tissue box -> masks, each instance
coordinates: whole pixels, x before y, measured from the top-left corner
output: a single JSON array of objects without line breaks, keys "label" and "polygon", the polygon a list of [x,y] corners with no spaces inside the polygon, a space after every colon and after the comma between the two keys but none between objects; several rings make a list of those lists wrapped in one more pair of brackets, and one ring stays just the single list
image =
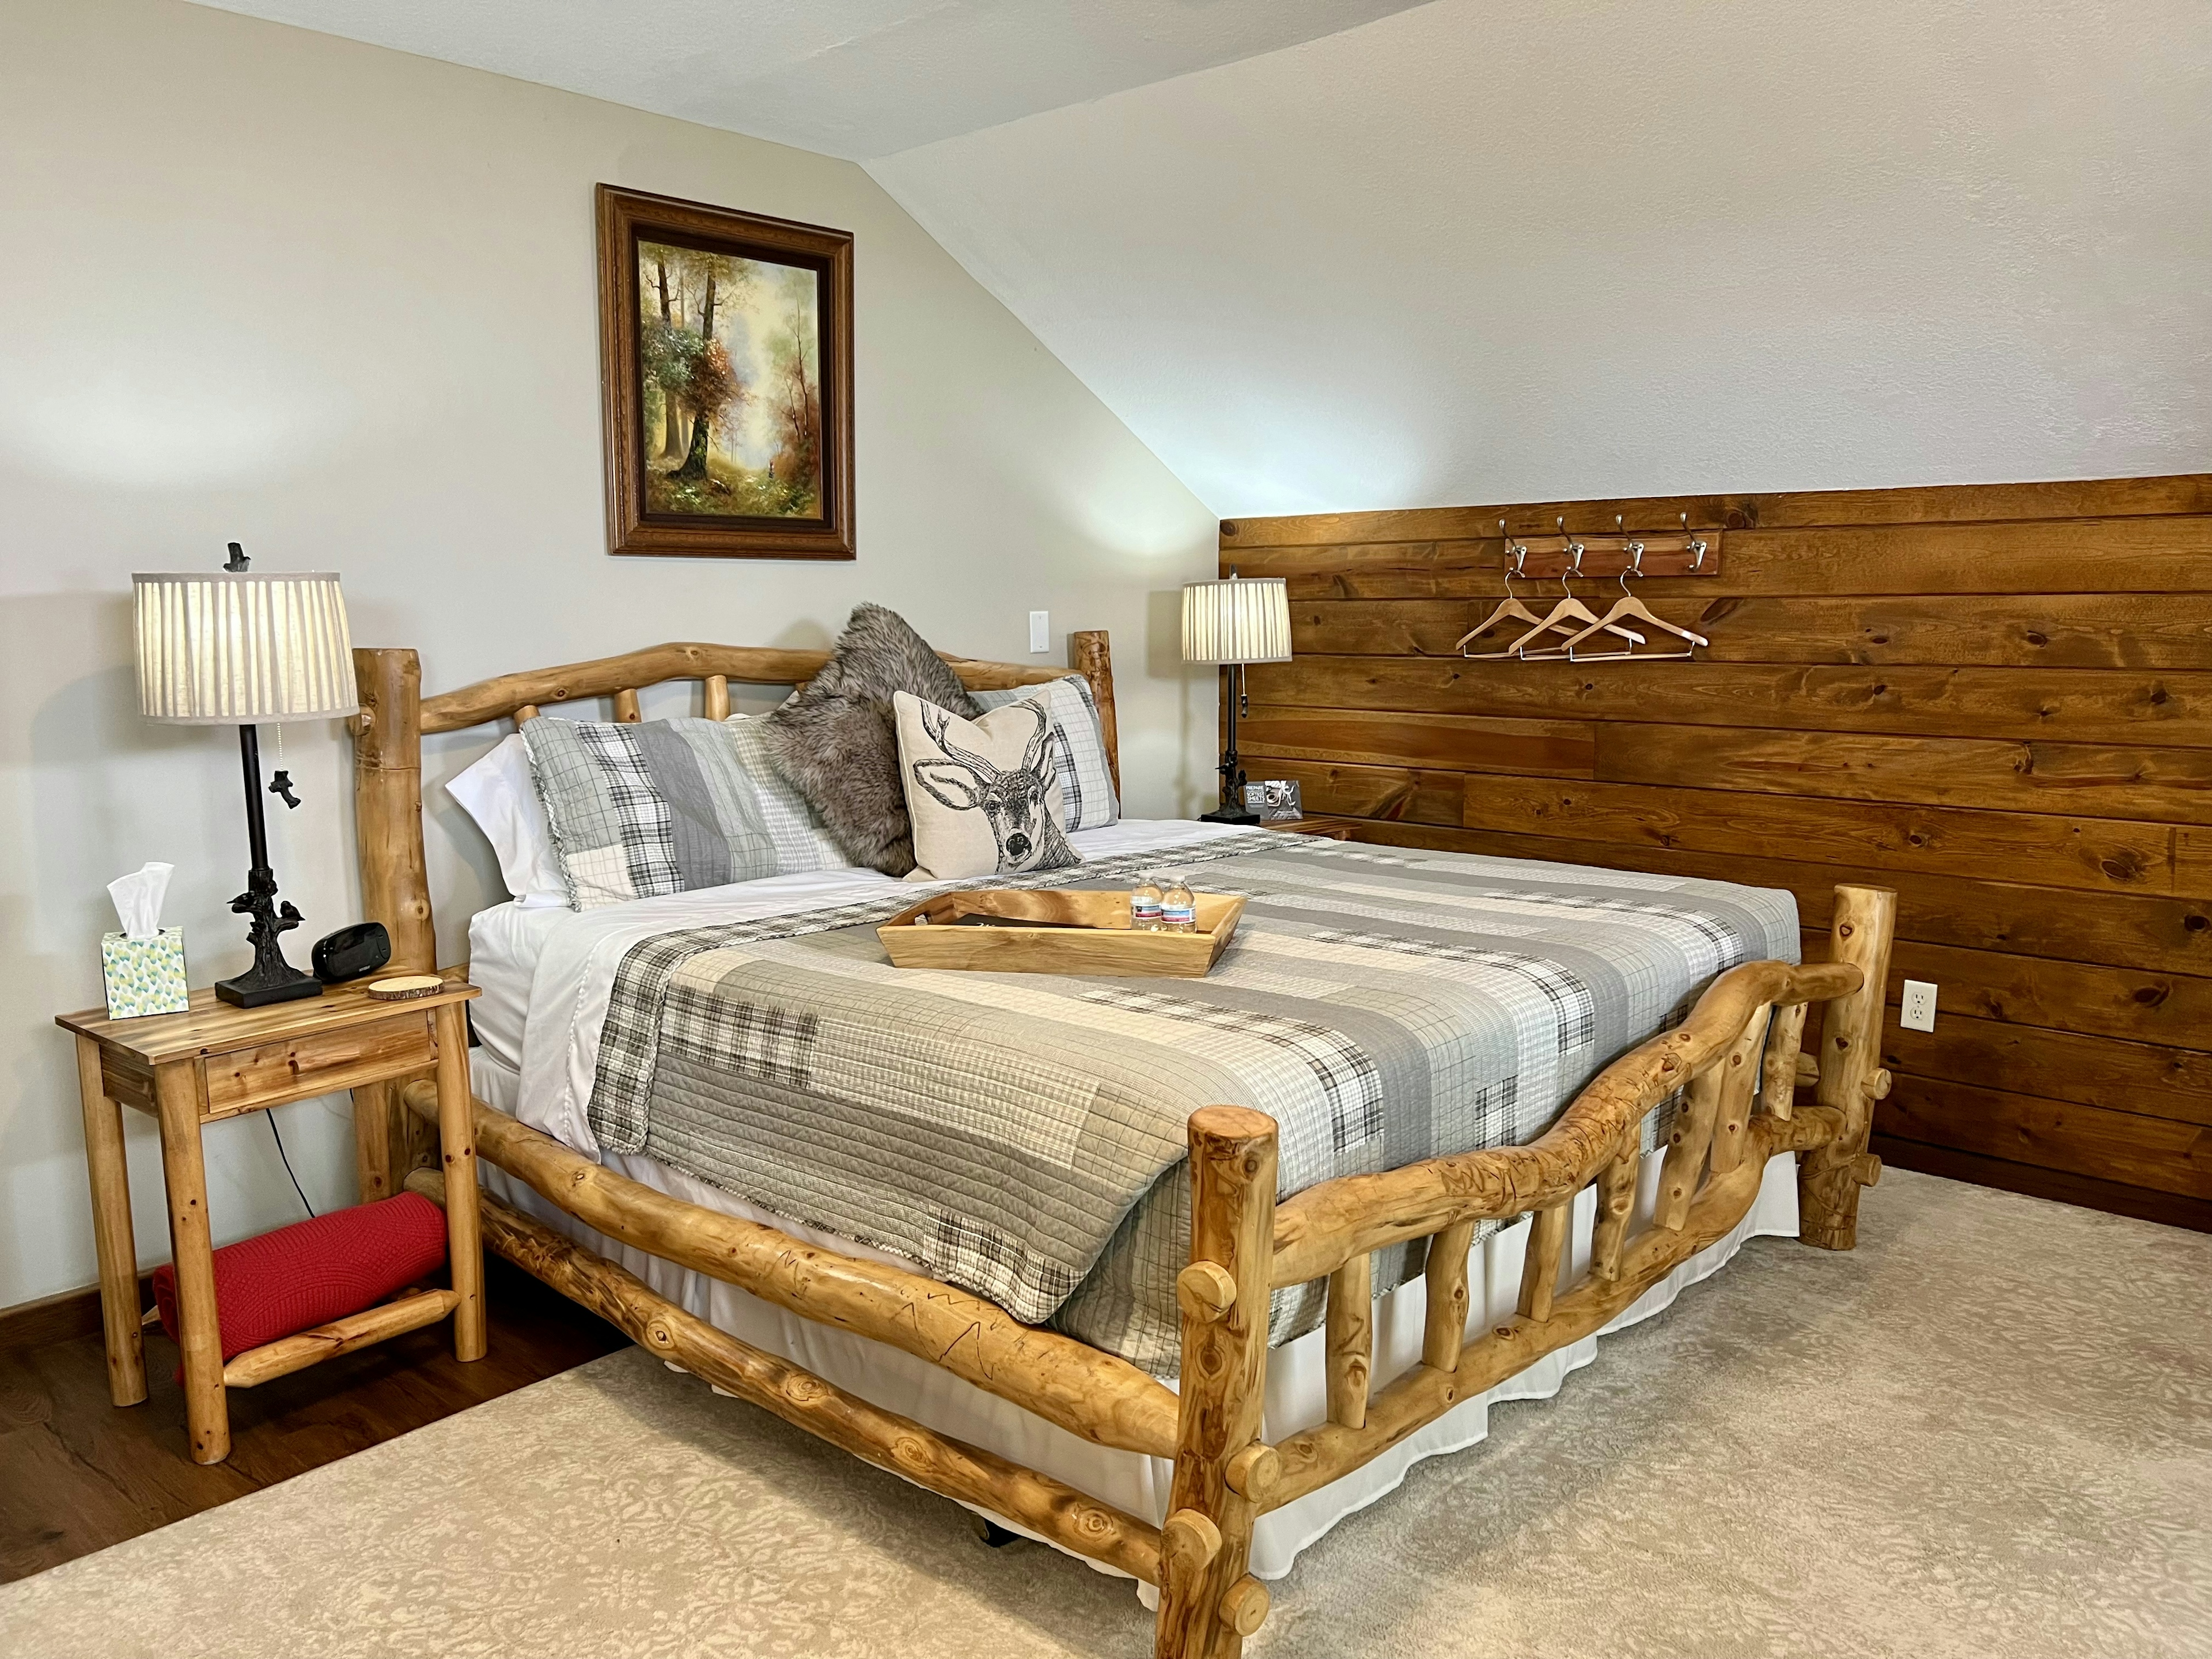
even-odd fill
[{"label": "tissue box", "polygon": [[185,1012],[189,1005],[182,927],[161,927],[157,937],[137,940],[120,932],[104,934],[101,949],[108,1018],[114,1019]]}]

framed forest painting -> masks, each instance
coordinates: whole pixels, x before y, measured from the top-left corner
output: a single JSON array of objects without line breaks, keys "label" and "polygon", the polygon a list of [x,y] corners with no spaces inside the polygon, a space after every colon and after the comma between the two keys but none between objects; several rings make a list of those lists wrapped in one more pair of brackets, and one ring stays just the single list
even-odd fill
[{"label": "framed forest painting", "polygon": [[610,550],[612,553],[740,557],[854,557],[851,234],[599,185],[597,191],[603,392]]}]

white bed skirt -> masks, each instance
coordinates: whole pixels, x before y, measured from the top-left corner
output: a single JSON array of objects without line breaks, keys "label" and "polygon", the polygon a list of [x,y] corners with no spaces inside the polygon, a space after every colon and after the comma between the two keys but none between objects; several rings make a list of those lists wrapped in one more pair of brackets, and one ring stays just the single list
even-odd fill
[{"label": "white bed skirt", "polygon": [[[738,1288],[605,1237],[496,1168],[483,1165],[484,1185],[495,1196],[625,1267],[665,1298],[751,1345],[785,1358],[868,1401],[1042,1473],[1155,1525],[1164,1520],[1172,1474],[1170,1461],[1097,1446],[914,1356],[786,1312]],[[1415,1462],[1462,1449],[1486,1437],[1488,1409],[1495,1402],[1549,1399],[1570,1374],[1595,1358],[1597,1338],[1586,1338],[1543,1358],[1483,1395],[1472,1397],[1358,1470],[1263,1517],[1257,1522],[1249,1571],[1265,1580],[1284,1577],[1301,1551],[1343,1518],[1393,1492]],[[1796,1235],[1799,1219],[1793,1154],[1771,1158],[1753,1207],[1730,1233],[1675,1268],[1599,1334],[1618,1332],[1666,1309],[1682,1291],[1721,1270],[1750,1237]],[[1326,1422],[1325,1333],[1318,1328],[1270,1352],[1262,1435],[1271,1442]],[[666,1194],[722,1213],[775,1226],[811,1244],[913,1268],[915,1264],[764,1211],[645,1155],[608,1154],[605,1166]],[[1509,1319],[1516,1313],[1528,1224],[1525,1218],[1476,1245],[1469,1268],[1470,1330]],[[1378,1297],[1375,1322],[1376,1390],[1419,1361],[1425,1289],[1418,1279]],[[487,1103],[513,1115],[520,1091],[520,1076],[480,1048],[471,1053],[474,1090]],[[1571,1270],[1587,1264],[1595,1212],[1595,1192],[1586,1190],[1574,1206]],[[1643,1163],[1637,1219],[1648,1220],[1655,1207],[1661,1159]]]}]

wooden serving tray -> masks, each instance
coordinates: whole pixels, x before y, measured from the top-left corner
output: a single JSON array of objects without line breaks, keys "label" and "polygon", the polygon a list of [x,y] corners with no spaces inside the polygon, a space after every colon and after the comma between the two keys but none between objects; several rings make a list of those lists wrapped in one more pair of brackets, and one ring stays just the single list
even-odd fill
[{"label": "wooden serving tray", "polygon": [[[878,927],[878,935],[896,967],[1127,977],[1204,977],[1232,938],[1246,902],[1243,896],[1194,895],[1195,930],[1187,934],[1132,930],[1127,892],[1060,890],[969,890],[942,894],[916,904]],[[965,921],[962,918],[1000,918],[1004,925]]]}]

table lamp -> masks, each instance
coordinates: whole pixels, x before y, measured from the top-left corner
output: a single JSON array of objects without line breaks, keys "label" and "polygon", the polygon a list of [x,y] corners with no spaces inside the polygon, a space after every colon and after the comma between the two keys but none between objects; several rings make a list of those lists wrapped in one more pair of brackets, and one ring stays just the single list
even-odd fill
[{"label": "table lamp", "polygon": [[1230,579],[1192,583],[1184,586],[1182,613],[1182,654],[1187,661],[1215,663],[1230,666],[1230,698],[1225,749],[1221,766],[1221,806],[1200,816],[1203,822],[1255,825],[1261,819],[1243,804],[1245,776],[1239,762],[1237,732],[1239,716],[1249,711],[1243,669],[1248,663],[1290,661],[1291,653],[1286,582],[1283,578],[1241,579],[1233,568]]},{"label": "table lamp", "polygon": [[[221,1000],[247,1008],[321,994],[320,981],[291,967],[283,954],[280,937],[303,919],[289,901],[277,906],[276,878],[269,864],[256,723],[334,719],[356,714],[358,702],[345,609],[334,573],[253,573],[238,543],[230,543],[228,561],[219,573],[136,574],[137,659],[143,712],[149,719],[174,723],[239,726],[251,862],[246,890],[230,902],[232,911],[252,917],[248,937],[256,955],[252,969],[214,987]],[[266,787],[295,808],[300,804],[288,773],[280,769]]]}]

